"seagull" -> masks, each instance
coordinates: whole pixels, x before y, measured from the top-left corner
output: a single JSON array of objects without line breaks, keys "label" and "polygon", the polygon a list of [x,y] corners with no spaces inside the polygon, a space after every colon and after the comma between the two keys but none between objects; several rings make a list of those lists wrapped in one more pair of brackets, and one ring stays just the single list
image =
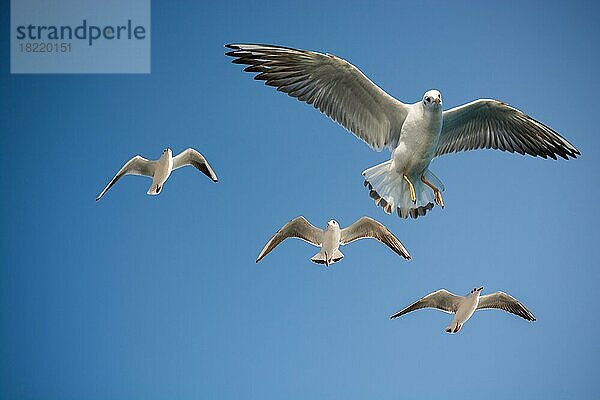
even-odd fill
[{"label": "seagull", "polygon": [[424,308],[434,308],[447,313],[456,314],[453,320],[445,330],[446,332],[454,334],[459,332],[463,325],[473,314],[476,310],[489,309],[500,309],[519,316],[529,321],[536,321],[535,317],[526,307],[513,297],[501,291],[481,296],[482,287],[478,288],[474,288],[468,295],[464,296],[456,295],[444,289],[441,289],[429,294],[411,305],[392,315],[390,320],[410,312]]},{"label": "seagull", "polygon": [[395,252],[409,261],[411,256],[404,246],[385,226],[371,218],[364,216],[346,228],[341,229],[337,221],[333,220],[328,221],[327,226],[324,230],[315,227],[301,215],[286,224],[272,237],[262,250],[256,260],[256,264],[284,240],[291,237],[301,239],[315,246],[320,247],[320,251],[312,257],[311,261],[328,266],[341,260],[344,256],[339,250],[340,245],[345,245],[359,239],[366,238],[373,238],[386,245]]},{"label": "seagull", "polygon": [[191,165],[206,175],[216,183],[218,178],[209,164],[203,156],[197,151],[190,147],[174,157],[171,148],[165,148],[159,160],[149,160],[138,155],[129,160],[119,171],[97,197],[96,201],[100,200],[107,191],[121,178],[126,175],[142,175],[152,178],[152,183],[147,193],[150,195],[158,195],[162,190],[164,184],[170,175],[172,171],[187,165]]},{"label": "seagull", "polygon": [[442,193],[445,189],[441,181],[428,169],[432,159],[446,154],[474,149],[489,148],[547,158],[576,158],[580,153],[572,144],[552,129],[504,102],[492,99],[481,99],[444,111],[442,109],[442,96],[438,90],[428,90],[417,103],[406,104],[391,96],[372,82],[356,67],[347,61],[334,55],[273,45],[251,44],[226,44],[229,51],[225,54],[234,58],[233,63],[247,65],[244,71],[257,74],[254,78],[318,109],[377,151],[387,148],[391,151],[391,160],[363,171],[364,184],[369,190],[370,197],[389,214],[395,210],[400,218],[423,216],[437,204],[444,208]]}]

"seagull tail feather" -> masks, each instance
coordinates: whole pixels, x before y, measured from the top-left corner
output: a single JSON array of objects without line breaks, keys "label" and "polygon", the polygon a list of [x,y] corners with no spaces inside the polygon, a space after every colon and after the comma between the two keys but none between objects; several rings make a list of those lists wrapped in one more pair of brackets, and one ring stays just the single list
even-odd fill
[{"label": "seagull tail feather", "polygon": [[321,251],[320,251],[311,258],[311,262],[312,261],[319,264],[332,264],[337,262],[341,260],[344,256],[342,252],[338,250],[336,250],[332,256],[330,261],[327,261],[328,256],[325,252]]},{"label": "seagull tail feather", "polygon": [[[369,189],[369,195],[374,200],[375,204],[383,208],[386,213],[397,212],[398,216],[402,218],[417,218],[424,215],[434,207],[434,195],[433,190],[422,182],[419,176],[408,176],[414,188],[416,199],[415,203],[412,202],[409,185],[404,179],[404,177],[391,167],[391,160],[370,168],[364,171],[363,175],[365,179],[364,185]],[[443,190],[443,185],[437,177],[427,170],[424,175],[427,180]]]},{"label": "seagull tail feather", "polygon": [[151,186],[147,192],[147,194],[152,195],[159,195],[162,190],[162,185],[159,185],[153,182]]}]

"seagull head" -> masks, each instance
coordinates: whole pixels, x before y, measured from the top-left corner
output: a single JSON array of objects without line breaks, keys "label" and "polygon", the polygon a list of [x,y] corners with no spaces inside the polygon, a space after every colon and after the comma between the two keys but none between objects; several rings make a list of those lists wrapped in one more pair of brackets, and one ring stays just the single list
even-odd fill
[{"label": "seagull head", "polygon": [[172,154],[172,150],[168,147],[163,150],[163,155],[168,153]]},{"label": "seagull head", "polygon": [[339,227],[339,226],[338,222],[334,220],[329,220],[327,224],[328,228],[331,227]]},{"label": "seagull head", "polygon": [[482,291],[483,289],[483,287],[478,287],[480,288],[475,288],[470,292],[473,293],[478,293]]},{"label": "seagull head", "polygon": [[442,104],[442,100],[441,93],[437,90],[434,89],[427,91],[424,95],[422,100],[423,104],[426,109],[436,109],[441,108]]}]

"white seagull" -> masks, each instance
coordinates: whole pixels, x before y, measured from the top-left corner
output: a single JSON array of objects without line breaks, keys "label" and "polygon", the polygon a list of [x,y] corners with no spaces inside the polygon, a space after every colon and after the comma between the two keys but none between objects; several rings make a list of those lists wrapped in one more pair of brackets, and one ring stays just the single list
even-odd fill
[{"label": "white seagull", "polygon": [[473,314],[476,310],[487,309],[500,309],[519,316],[529,321],[536,321],[535,317],[526,307],[513,297],[501,291],[481,296],[482,287],[478,288],[474,288],[467,296],[461,296],[451,293],[444,289],[438,290],[424,297],[413,304],[394,314],[390,318],[392,319],[413,311],[425,308],[434,308],[447,313],[456,314],[453,320],[445,330],[447,332],[452,334],[459,332],[463,325]]},{"label": "white seagull", "polygon": [[272,237],[262,250],[256,260],[257,263],[284,240],[291,237],[301,239],[315,246],[320,247],[320,251],[312,257],[311,261],[328,266],[341,260],[344,256],[339,250],[340,245],[345,245],[359,239],[366,238],[373,238],[386,245],[399,255],[408,260],[412,257],[401,242],[382,224],[366,216],[361,218],[348,227],[341,229],[335,220],[328,221],[326,229],[322,230],[314,226],[303,217],[299,216],[286,224]]},{"label": "white seagull", "polygon": [[152,183],[147,193],[150,195],[158,195],[162,190],[163,185],[170,175],[172,171],[187,165],[193,166],[206,175],[216,183],[218,178],[209,164],[203,156],[196,150],[189,148],[174,157],[170,148],[166,148],[158,160],[149,160],[138,155],[129,160],[119,171],[97,197],[96,201],[100,200],[107,191],[121,178],[126,175],[142,175],[152,178]]},{"label": "white seagull", "polygon": [[441,192],[445,190],[443,184],[428,168],[432,159],[445,154],[473,149],[490,148],[548,158],[576,158],[580,153],[574,146],[552,129],[499,100],[482,99],[442,112],[442,97],[438,90],[428,90],[421,100],[413,104],[406,104],[392,97],[372,82],[355,66],[334,55],[270,45],[252,44],[227,44],[226,48],[233,49],[227,55],[235,58],[232,63],[248,65],[243,71],[257,73],[256,78],[297,99],[312,105],[340,124],[378,152],[387,147],[392,153],[390,160],[364,171],[365,184],[376,204],[389,213],[395,210],[401,218],[424,216],[436,204],[444,206]]}]

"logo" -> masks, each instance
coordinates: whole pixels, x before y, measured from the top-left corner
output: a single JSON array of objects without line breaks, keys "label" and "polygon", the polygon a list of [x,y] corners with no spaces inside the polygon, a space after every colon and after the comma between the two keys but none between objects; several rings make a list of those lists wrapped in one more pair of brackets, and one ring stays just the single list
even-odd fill
[{"label": "logo", "polygon": [[90,47],[95,40],[102,39],[110,40],[117,39],[115,40],[125,39],[132,40],[133,37],[138,40],[142,40],[146,38],[146,28],[143,26],[138,26],[132,27],[132,21],[128,20],[126,25],[113,27],[114,26],[107,26],[101,27],[93,25],[88,26],[88,22],[84,19],[81,25],[74,28],[68,25],[58,26],[47,26],[31,25],[25,26],[21,25],[16,28],[18,40],[62,41],[75,39],[82,40],[87,40]]},{"label": "logo", "polygon": [[44,0],[11,0],[11,73],[150,73],[150,0],[55,0],[51,3]]}]

